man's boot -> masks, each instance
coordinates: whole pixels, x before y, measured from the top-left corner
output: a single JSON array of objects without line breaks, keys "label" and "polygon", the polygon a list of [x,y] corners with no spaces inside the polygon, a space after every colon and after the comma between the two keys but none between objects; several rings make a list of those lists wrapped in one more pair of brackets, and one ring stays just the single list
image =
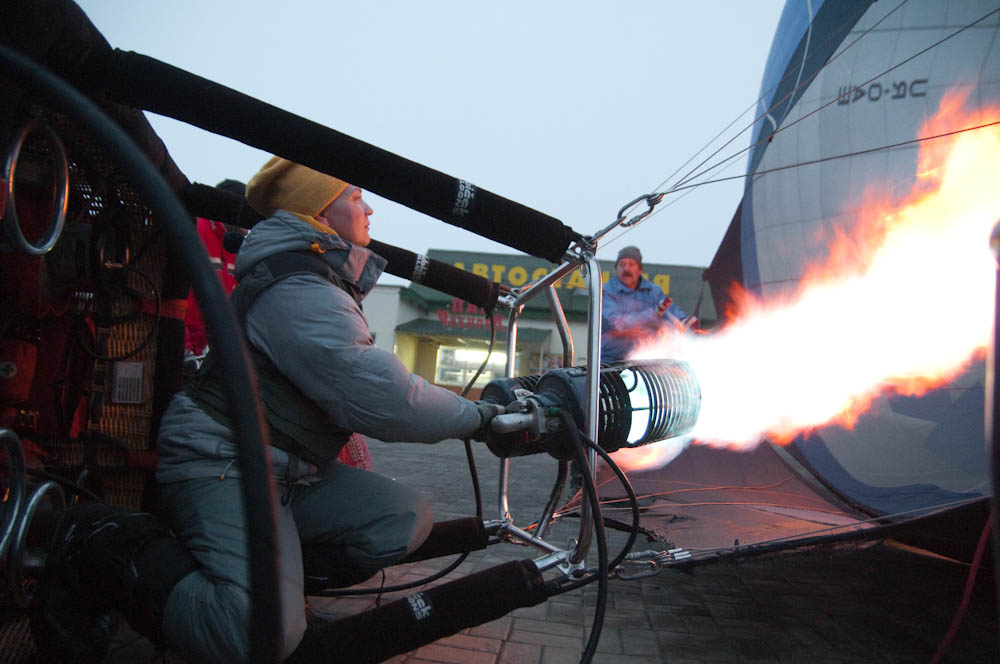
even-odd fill
[{"label": "man's boot", "polygon": [[64,512],[53,533],[42,580],[34,596],[31,622],[37,650],[51,661],[100,662],[118,628],[113,610],[118,609],[134,629],[158,644],[162,641],[161,622],[166,601],[176,582],[198,567],[195,559],[155,516],[93,501],[76,506]]}]

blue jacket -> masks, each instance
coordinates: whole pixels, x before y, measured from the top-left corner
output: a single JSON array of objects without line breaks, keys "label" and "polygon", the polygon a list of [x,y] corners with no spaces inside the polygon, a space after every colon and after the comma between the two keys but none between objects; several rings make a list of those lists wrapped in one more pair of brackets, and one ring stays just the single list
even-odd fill
[{"label": "blue jacket", "polygon": [[[657,314],[657,307],[666,296],[659,286],[641,277],[634,291],[625,286],[616,276],[612,276],[602,288],[602,324],[601,361],[605,363],[625,359],[640,342],[656,334],[663,326],[676,323],[688,315],[678,306],[672,303],[661,316]],[[636,331],[626,336],[615,335],[615,331],[623,330]]]}]

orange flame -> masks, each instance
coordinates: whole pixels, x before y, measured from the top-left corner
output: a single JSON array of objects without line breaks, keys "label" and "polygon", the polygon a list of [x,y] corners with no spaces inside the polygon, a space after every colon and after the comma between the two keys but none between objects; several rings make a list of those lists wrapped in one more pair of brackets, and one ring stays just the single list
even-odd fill
[{"label": "orange flame", "polygon": [[[996,180],[1000,158],[1000,125],[921,143],[916,183],[902,202],[892,205],[887,194],[868,191],[862,220],[850,234],[837,229],[826,260],[809,268],[795,293],[763,303],[745,291],[737,291],[738,316],[732,324],[714,334],[695,336],[671,334],[641,348],[636,358],[665,357],[686,360],[692,367],[702,387],[702,410],[692,437],[694,442],[736,449],[753,449],[763,437],[785,444],[800,434],[831,424],[851,428],[882,394],[920,395],[949,381],[974,362],[981,360],[990,335],[997,264],[989,248],[990,231],[1000,216],[1000,188]],[[937,113],[920,128],[919,137],[998,121],[1000,107],[963,112],[964,95],[951,93],[944,98]],[[669,452],[640,448],[619,459],[631,468],[665,464],[677,453],[675,444]]]}]

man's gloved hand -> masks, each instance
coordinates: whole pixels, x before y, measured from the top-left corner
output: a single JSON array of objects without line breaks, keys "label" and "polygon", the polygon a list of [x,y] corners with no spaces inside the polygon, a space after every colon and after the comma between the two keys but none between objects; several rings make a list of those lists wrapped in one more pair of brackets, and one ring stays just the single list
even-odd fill
[{"label": "man's gloved hand", "polygon": [[505,407],[494,403],[483,401],[477,401],[476,406],[480,419],[480,424],[477,430],[470,435],[471,438],[480,441],[485,441],[490,423],[494,417],[505,413]]}]

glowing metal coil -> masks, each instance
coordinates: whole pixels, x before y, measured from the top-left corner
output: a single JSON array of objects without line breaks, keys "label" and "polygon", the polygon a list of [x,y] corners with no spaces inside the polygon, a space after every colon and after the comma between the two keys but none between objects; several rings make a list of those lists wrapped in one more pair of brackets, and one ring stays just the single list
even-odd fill
[{"label": "glowing metal coil", "polygon": [[[689,433],[696,423],[700,411],[701,397],[700,386],[689,365],[685,362],[673,360],[652,360],[654,361],[631,362],[617,374],[609,372],[614,378],[605,381],[602,370],[601,401],[602,422],[609,431],[620,420],[627,424],[623,447],[633,447]],[[615,440],[622,440],[620,431],[615,430]]]},{"label": "glowing metal coil", "polygon": [[[618,362],[600,366],[598,380],[598,418],[595,442],[609,453],[624,447],[635,447],[686,434],[692,431],[700,413],[701,399],[700,386],[690,366],[682,361],[664,359],[660,360]],[[559,459],[574,458],[574,439],[559,418],[562,413],[568,413],[578,430],[586,432],[588,370],[585,366],[550,370],[542,375],[494,379],[483,389],[482,400],[506,406],[507,412],[493,418],[487,444],[495,454],[503,458],[545,452]]]}]

